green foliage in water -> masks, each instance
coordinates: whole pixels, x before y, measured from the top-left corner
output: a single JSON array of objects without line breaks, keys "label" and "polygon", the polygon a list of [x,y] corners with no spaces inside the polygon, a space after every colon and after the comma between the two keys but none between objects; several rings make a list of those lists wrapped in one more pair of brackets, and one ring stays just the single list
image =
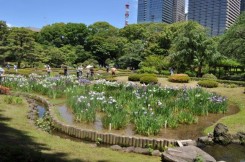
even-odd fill
[{"label": "green foliage in water", "polygon": [[44,116],[41,118],[37,119],[35,123],[36,125],[36,126],[45,131],[51,133],[51,132],[53,129],[54,128],[53,125],[52,119],[49,113],[50,112],[45,112]]}]

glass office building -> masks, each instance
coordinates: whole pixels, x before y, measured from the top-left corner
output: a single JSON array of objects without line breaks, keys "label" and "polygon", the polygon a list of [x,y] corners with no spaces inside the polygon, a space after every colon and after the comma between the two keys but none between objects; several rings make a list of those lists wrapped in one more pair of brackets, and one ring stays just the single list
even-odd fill
[{"label": "glass office building", "polygon": [[245,11],[245,0],[241,0],[241,12]]},{"label": "glass office building", "polygon": [[242,0],[189,0],[189,7],[188,20],[193,20],[198,22],[202,25],[206,27],[210,30],[210,35],[215,36],[221,34],[233,24],[240,13],[240,1]]},{"label": "glass office building", "polygon": [[185,0],[138,0],[138,16],[137,21],[138,23],[151,22],[159,22],[172,23],[177,21],[181,21],[185,20],[184,5]]}]

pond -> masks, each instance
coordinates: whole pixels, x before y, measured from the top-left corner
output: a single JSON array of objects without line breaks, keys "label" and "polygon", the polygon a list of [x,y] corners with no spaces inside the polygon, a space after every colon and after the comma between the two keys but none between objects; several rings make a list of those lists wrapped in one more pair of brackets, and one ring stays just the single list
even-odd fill
[{"label": "pond", "polygon": [[212,156],[218,161],[235,162],[245,162],[245,145],[234,144],[230,144],[226,146],[219,145],[207,146],[201,148],[202,150],[206,152]]}]

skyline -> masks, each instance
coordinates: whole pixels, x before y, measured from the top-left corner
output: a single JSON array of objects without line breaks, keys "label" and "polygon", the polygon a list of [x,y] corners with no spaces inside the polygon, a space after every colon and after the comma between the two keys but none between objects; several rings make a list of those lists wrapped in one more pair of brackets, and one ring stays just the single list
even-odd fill
[{"label": "skyline", "polygon": [[[105,21],[118,28],[123,28],[125,23],[125,4],[128,3],[130,4],[130,9],[129,24],[133,24],[137,23],[137,16],[138,0],[107,0],[103,1],[95,0],[82,0],[84,1],[76,0],[51,0],[53,1],[45,0],[36,0],[35,2],[32,0],[21,0],[23,1],[15,0],[0,0],[1,5],[0,16],[0,20],[6,21],[7,25],[11,27],[13,26],[18,27],[32,27],[41,28],[44,26],[53,24],[61,22],[66,23],[70,22],[75,23],[83,23],[87,25],[87,26],[99,21]],[[187,5],[186,8],[187,11]]]}]

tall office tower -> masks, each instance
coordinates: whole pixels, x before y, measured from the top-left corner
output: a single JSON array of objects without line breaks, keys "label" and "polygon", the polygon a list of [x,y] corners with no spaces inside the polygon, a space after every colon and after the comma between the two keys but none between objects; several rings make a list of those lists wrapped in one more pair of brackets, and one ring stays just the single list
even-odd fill
[{"label": "tall office tower", "polygon": [[183,15],[185,14],[184,12],[186,11],[182,10],[182,3],[183,5],[185,0],[139,0],[138,1],[138,18],[137,22],[139,23],[150,22],[159,22],[172,23],[176,21],[180,21],[185,20]]},{"label": "tall office tower", "polygon": [[245,11],[245,0],[241,0],[241,12]]},{"label": "tall office tower", "polygon": [[174,22],[183,21],[185,20],[185,0],[174,0],[173,3],[173,20]]},{"label": "tall office tower", "polygon": [[240,13],[240,4],[241,0],[189,0],[189,9],[188,18],[189,20],[193,20],[198,22],[202,25],[210,29],[210,35],[215,36],[221,34],[233,24]]}]

